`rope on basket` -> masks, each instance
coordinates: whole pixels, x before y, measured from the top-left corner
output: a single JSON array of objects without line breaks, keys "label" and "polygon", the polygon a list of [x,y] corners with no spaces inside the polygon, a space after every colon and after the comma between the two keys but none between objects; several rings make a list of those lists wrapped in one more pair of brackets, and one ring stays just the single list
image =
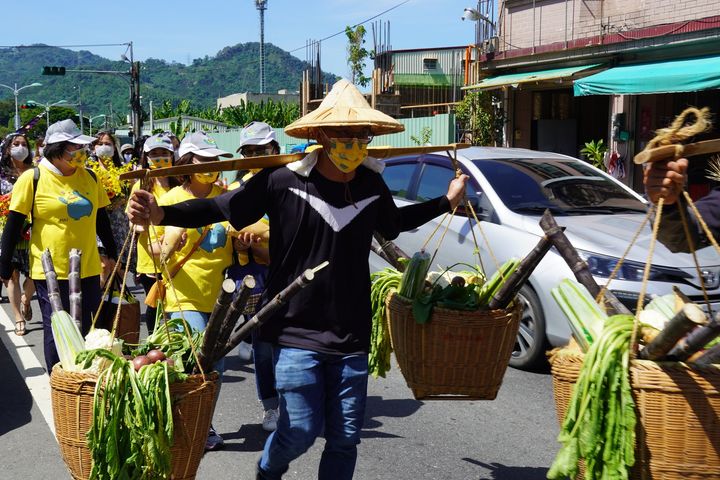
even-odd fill
[{"label": "rope on basket", "polygon": [[[678,208],[683,226],[684,233],[688,242],[688,246],[693,258],[693,260],[703,294],[704,301],[710,315],[712,318],[713,310],[708,295],[704,277],[701,270],[699,262],[697,258],[696,250],[694,242],[690,232],[690,228],[686,214],[681,204],[681,208]],[[700,221],[705,221],[698,217]]]},{"label": "rope on basket", "polygon": [[[123,262],[116,261],[113,269],[105,284],[104,292],[99,305],[92,319],[91,329],[94,329],[104,303],[109,294],[112,285],[119,266]],[[129,247],[129,243],[131,239],[131,232],[128,232],[124,241],[118,258],[122,258],[122,255],[124,255]],[[114,339],[115,330],[113,325],[113,330],[111,331],[111,335]],[[125,267],[129,269],[129,261]],[[123,287],[125,282],[126,278],[123,278]]]}]

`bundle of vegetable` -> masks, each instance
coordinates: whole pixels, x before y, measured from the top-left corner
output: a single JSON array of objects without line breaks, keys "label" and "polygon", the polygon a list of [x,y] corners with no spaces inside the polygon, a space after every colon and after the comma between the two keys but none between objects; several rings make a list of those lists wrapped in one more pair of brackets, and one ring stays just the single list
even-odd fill
[{"label": "bundle of vegetable", "polygon": [[91,479],[124,479],[169,478],[172,466],[170,449],[173,439],[172,400],[169,387],[172,382],[185,380],[186,376],[170,366],[168,362],[158,362],[143,366],[137,373],[131,362],[104,349],[97,349],[81,353],[77,359],[87,369],[97,358],[102,358],[111,365],[101,372],[97,380],[93,405],[93,422],[87,437],[92,459]]},{"label": "bundle of vegetable", "polygon": [[483,284],[478,293],[480,305],[487,306],[492,298],[493,298],[503,285],[518,267],[520,263],[520,260],[516,258],[511,258],[504,263],[490,278],[488,281]]},{"label": "bundle of vegetable", "polygon": [[409,261],[405,270],[403,273],[399,288],[398,294],[402,297],[412,300],[416,298],[418,294],[422,292],[425,285],[425,279],[430,266],[431,256],[422,249],[420,252],[416,252]]},{"label": "bundle of vegetable", "polygon": [[574,337],[583,352],[587,352],[588,348],[600,335],[607,317],[595,300],[579,282],[571,279],[564,279],[559,285],[551,290],[551,294],[567,317]]},{"label": "bundle of vegetable", "polygon": [[372,325],[368,363],[369,373],[376,377],[385,377],[386,372],[390,370],[390,357],[392,349],[386,314],[386,299],[388,295],[399,287],[402,276],[400,272],[391,268],[386,269],[371,274],[371,293]]},{"label": "bundle of vegetable", "polygon": [[547,476],[551,480],[556,479],[575,478],[578,472],[578,460],[582,458],[586,464],[585,479],[628,479],[629,469],[635,462],[635,426],[637,421],[629,378],[630,342],[634,318],[628,315],[614,315],[607,319],[602,333],[588,349],[558,438],[562,446]]},{"label": "bundle of vegetable", "polygon": [[145,342],[132,351],[129,360],[133,360],[138,357],[147,356],[151,350],[160,350],[178,372],[191,373],[196,366],[196,360],[192,350],[198,351],[203,340],[203,332],[190,329],[190,336],[184,332],[185,324],[182,318],[173,318],[157,326],[154,332],[147,338]]}]

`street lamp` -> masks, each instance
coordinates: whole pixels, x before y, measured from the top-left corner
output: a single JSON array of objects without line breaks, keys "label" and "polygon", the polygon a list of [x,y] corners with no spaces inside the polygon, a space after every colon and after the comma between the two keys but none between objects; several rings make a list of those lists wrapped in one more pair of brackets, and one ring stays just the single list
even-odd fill
[{"label": "street lamp", "polygon": [[68,102],[66,100],[62,100],[52,103],[42,103],[31,100],[29,100],[25,103],[32,106],[41,106],[45,108],[47,126],[49,127],[50,123],[49,114],[50,108],[54,106],[67,104]]},{"label": "street lamp", "polygon": [[89,122],[89,129],[90,127],[89,135],[92,135],[92,128],[93,120],[102,117],[106,117],[106,115],[104,114],[99,114],[99,115],[92,117],[90,117]]},{"label": "street lamp", "polygon": [[17,131],[20,127],[20,119],[18,109],[18,96],[19,92],[26,88],[33,87],[42,86],[42,84],[37,82],[18,88],[16,82],[13,87],[4,84],[0,84],[0,86],[10,89],[13,92],[15,100],[15,130]]}]

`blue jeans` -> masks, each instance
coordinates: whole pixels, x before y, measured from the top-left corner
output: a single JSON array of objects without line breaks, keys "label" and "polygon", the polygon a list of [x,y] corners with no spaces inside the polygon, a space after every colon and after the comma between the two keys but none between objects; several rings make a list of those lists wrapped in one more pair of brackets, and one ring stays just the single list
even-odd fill
[{"label": "blue jeans", "polygon": [[347,480],[353,477],[361,431],[363,424],[367,393],[368,361],[367,355],[332,355],[275,345],[274,352],[276,386],[280,399],[279,417],[276,431],[269,436],[259,463],[259,477],[270,480],[280,479],[289,467],[289,463],[307,451],[324,429],[325,445],[318,471],[318,480]]},{"label": "blue jeans", "polygon": [[[192,330],[203,331],[205,328],[209,320],[210,314],[209,312],[205,312],[184,310],[181,316],[181,312],[168,312],[171,319],[180,318],[182,317]],[[219,379],[221,382],[224,370],[224,358],[217,362],[214,366],[219,375]]]},{"label": "blue jeans", "polygon": [[256,386],[258,398],[262,403],[264,410],[277,409],[279,401],[277,392],[275,388],[275,382],[273,354],[273,345],[269,343],[260,341],[253,332],[252,339]]}]

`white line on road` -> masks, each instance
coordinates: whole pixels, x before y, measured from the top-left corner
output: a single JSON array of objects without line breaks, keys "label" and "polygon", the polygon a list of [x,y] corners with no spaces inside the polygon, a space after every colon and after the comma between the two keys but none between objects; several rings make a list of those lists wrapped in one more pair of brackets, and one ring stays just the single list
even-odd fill
[{"label": "white line on road", "polygon": [[[45,368],[34,354],[23,336],[14,335],[14,322],[8,315],[3,308],[0,308],[0,323],[4,328],[7,335],[0,335],[3,342],[25,383],[54,437],[55,431],[51,404],[49,378],[48,374],[44,372]],[[42,375],[27,375],[28,371],[34,372],[43,371]]]}]

